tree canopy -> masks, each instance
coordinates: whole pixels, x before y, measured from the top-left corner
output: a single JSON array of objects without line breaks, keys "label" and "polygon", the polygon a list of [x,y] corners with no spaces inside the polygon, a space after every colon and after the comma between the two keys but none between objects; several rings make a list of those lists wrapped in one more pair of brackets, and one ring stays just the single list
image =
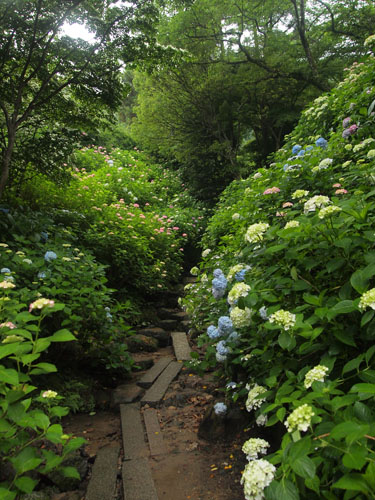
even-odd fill
[{"label": "tree canopy", "polygon": [[[159,12],[151,0],[130,1],[125,3],[91,0],[3,0],[0,5],[0,108],[1,112],[0,125],[1,166],[0,187],[0,197],[10,176],[14,178],[24,172],[26,163],[32,163],[32,168],[51,172],[53,160],[60,156],[58,151],[63,149],[65,154],[72,143],[73,130],[97,125],[103,117],[108,117],[119,104],[126,88],[120,74],[124,64],[136,61],[149,56],[155,46],[155,27]],[[76,23],[84,24],[93,34],[94,40],[91,44],[79,38],[74,39],[63,33],[64,23]],[[54,176],[59,172],[54,164],[53,168]],[[66,148],[60,148],[67,137]],[[39,162],[32,162],[36,156]]]}]

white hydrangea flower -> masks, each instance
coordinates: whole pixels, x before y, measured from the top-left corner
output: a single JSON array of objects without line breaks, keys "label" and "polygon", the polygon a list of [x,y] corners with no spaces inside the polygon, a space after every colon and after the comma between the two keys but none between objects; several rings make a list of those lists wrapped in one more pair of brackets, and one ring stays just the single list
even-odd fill
[{"label": "white hydrangea flower", "polygon": [[267,454],[267,448],[271,447],[268,442],[263,439],[257,438],[251,438],[245,442],[242,447],[242,451],[246,454],[246,458],[250,461],[258,459],[258,454],[263,454],[263,455]]},{"label": "white hydrangea flower", "polygon": [[264,489],[271,483],[274,478],[276,470],[275,466],[266,460],[262,459],[255,460],[248,463],[245,468],[241,480],[241,484],[243,485],[245,498],[247,500],[260,500],[264,499]]},{"label": "white hydrangea flower", "polygon": [[205,249],[202,253],[202,257],[204,258],[208,256],[210,254],[211,250],[212,249]]},{"label": "white hydrangea flower", "polygon": [[291,197],[293,198],[291,199],[299,199],[304,197],[308,195],[310,191],[304,190],[299,189],[294,192]]},{"label": "white hydrangea flower", "polygon": [[228,302],[231,306],[235,305],[240,297],[246,297],[250,291],[251,287],[245,283],[239,282],[234,285],[228,294]]},{"label": "white hydrangea flower", "polygon": [[315,414],[312,409],[312,407],[307,404],[303,404],[297,408],[292,412],[284,423],[287,428],[288,432],[292,432],[296,430],[306,432],[311,423],[311,419]]},{"label": "white hydrangea flower", "polygon": [[42,397],[45,398],[55,398],[57,396],[57,392],[56,392],[52,390],[47,390],[42,393]]},{"label": "white hydrangea flower", "polygon": [[298,227],[300,225],[299,221],[295,220],[293,220],[288,222],[287,222],[284,228],[285,228],[285,229]]},{"label": "white hydrangea flower", "polygon": [[331,205],[321,208],[318,214],[318,217],[321,219],[331,216],[335,213],[340,212],[342,209],[338,206],[334,205]]},{"label": "white hydrangea flower", "polygon": [[333,159],[329,158],[324,158],[319,164],[319,170],[325,169],[329,167],[333,162]]},{"label": "white hydrangea flower", "polygon": [[289,329],[294,327],[296,320],[296,315],[285,310],[281,309],[280,310],[272,314],[269,319],[270,323],[274,323],[279,326],[280,326],[285,330],[289,330]]},{"label": "white hydrangea flower", "polygon": [[304,381],[304,385],[306,389],[311,387],[313,382],[318,381],[323,382],[327,372],[328,372],[329,368],[323,365],[317,365],[306,373]]},{"label": "white hydrangea flower", "polygon": [[267,415],[261,414],[256,419],[256,425],[259,426],[265,426],[268,421],[268,419]]},{"label": "white hydrangea flower", "polygon": [[232,220],[238,220],[240,218],[240,214],[238,213],[234,213],[232,216]]},{"label": "white hydrangea flower", "polygon": [[368,306],[369,307],[374,310],[375,310],[375,288],[369,290],[363,294],[358,305],[359,309],[365,310]]},{"label": "white hydrangea flower", "polygon": [[248,227],[245,236],[245,240],[251,243],[262,240],[263,238],[263,233],[269,228],[269,224],[267,223],[256,223]]},{"label": "white hydrangea flower", "polygon": [[257,409],[262,405],[265,400],[265,398],[258,398],[256,397],[268,391],[267,390],[266,388],[257,384],[253,384],[255,385],[249,390],[247,400],[245,405],[248,412],[250,412],[255,409]]},{"label": "white hydrangea flower", "polygon": [[253,175],[253,179],[257,179],[262,177],[262,173],[258,172]]},{"label": "white hydrangea flower", "polygon": [[331,202],[327,196],[319,195],[317,195],[305,202],[304,207],[304,213],[306,214],[311,211],[315,211],[316,209],[326,205],[330,204]]},{"label": "white hydrangea flower", "polygon": [[6,289],[15,288],[16,285],[15,285],[9,281],[4,281],[0,282],[0,288]]},{"label": "white hydrangea flower", "polygon": [[250,325],[251,321],[251,315],[252,311],[249,308],[245,307],[245,309],[241,309],[237,307],[235,307],[231,310],[230,314],[230,318],[232,321],[234,327],[236,328],[240,328],[245,327]]}]

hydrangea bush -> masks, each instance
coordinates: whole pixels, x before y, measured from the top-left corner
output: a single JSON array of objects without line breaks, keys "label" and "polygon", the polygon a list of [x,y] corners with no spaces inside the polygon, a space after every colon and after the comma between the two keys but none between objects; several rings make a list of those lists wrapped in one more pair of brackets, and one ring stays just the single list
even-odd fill
[{"label": "hydrangea bush", "polygon": [[[303,114],[299,124],[287,140],[285,146],[274,155],[269,165],[247,179],[233,182],[225,191],[203,237],[204,250],[196,283],[188,290],[185,305],[197,329],[201,330],[200,344],[206,346],[206,356],[200,365],[215,367],[236,390],[226,387],[227,402],[240,400],[248,410],[250,423],[256,428],[260,425],[277,428],[279,437],[271,443],[274,452],[250,461],[242,476],[246,499],[292,500],[303,499],[374,498],[375,418],[375,232],[375,58],[368,43],[369,52],[365,60],[348,69],[346,79],[330,93],[319,97]],[[236,342],[230,342],[227,336],[215,334],[221,316],[229,316],[238,335]],[[213,298],[210,284],[216,268],[220,268],[228,283],[221,297]],[[243,286],[239,289],[233,277],[242,269],[247,269],[242,278]]]}]

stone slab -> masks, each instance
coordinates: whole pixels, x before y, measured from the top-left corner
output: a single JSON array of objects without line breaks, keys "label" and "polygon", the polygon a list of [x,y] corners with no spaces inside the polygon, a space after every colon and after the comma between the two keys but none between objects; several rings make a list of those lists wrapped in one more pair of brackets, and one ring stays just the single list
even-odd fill
[{"label": "stone slab", "polygon": [[142,388],[137,385],[133,383],[131,384],[123,384],[115,388],[112,393],[111,402],[111,406],[114,407],[120,404],[127,404],[132,403],[140,399],[143,394]]},{"label": "stone slab", "polygon": [[191,324],[191,321],[187,319],[180,322],[180,327],[187,333],[189,332]]},{"label": "stone slab", "polygon": [[120,445],[116,443],[99,449],[92,471],[92,475],[89,482],[85,499],[88,500],[113,500],[116,491],[116,487],[118,467],[118,460],[120,449]]},{"label": "stone slab", "polygon": [[162,399],[164,395],[167,390],[169,385],[173,380],[179,373],[182,367],[182,363],[172,361],[161,374],[157,379],[155,383],[147,390],[141,401],[142,404],[146,404],[155,405],[159,403]]},{"label": "stone slab", "polygon": [[186,333],[184,332],[172,332],[171,335],[176,358],[178,361],[182,361],[191,360],[191,354],[190,356],[191,349],[188,343]]},{"label": "stone slab", "polygon": [[124,455],[124,459],[127,460],[135,458],[140,458],[148,456],[148,449],[145,441],[144,432],[141,416],[139,403],[126,404],[128,405],[121,404],[120,408],[122,432]]},{"label": "stone slab", "polygon": [[123,462],[122,475],[124,496],[124,500],[158,500],[158,497],[147,458],[139,458]]},{"label": "stone slab", "polygon": [[165,320],[160,320],[158,323],[161,328],[169,332],[177,328],[179,321],[176,319],[163,319]]},{"label": "stone slab", "polygon": [[145,423],[148,441],[150,449],[151,456],[162,455],[167,453],[167,450],[160,427],[157,411],[153,407],[145,410],[143,415]]},{"label": "stone slab", "polygon": [[164,329],[159,327],[146,327],[148,328],[143,328],[137,331],[138,334],[141,335],[154,338],[158,340],[160,346],[166,346],[169,344],[170,340],[170,332],[168,332]]},{"label": "stone slab", "polygon": [[172,359],[168,357],[162,357],[156,362],[152,368],[147,371],[137,383],[140,387],[149,388],[155,381],[164,370],[170,363]]}]

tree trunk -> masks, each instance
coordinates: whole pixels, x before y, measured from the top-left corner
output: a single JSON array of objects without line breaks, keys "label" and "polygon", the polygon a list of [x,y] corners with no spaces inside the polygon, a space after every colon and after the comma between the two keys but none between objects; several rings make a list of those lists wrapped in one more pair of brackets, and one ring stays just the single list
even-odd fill
[{"label": "tree trunk", "polygon": [[15,143],[16,135],[16,130],[13,126],[8,128],[8,141],[7,146],[3,153],[2,163],[1,167],[0,186],[0,199],[1,199],[7,182],[9,177],[10,166]]}]

